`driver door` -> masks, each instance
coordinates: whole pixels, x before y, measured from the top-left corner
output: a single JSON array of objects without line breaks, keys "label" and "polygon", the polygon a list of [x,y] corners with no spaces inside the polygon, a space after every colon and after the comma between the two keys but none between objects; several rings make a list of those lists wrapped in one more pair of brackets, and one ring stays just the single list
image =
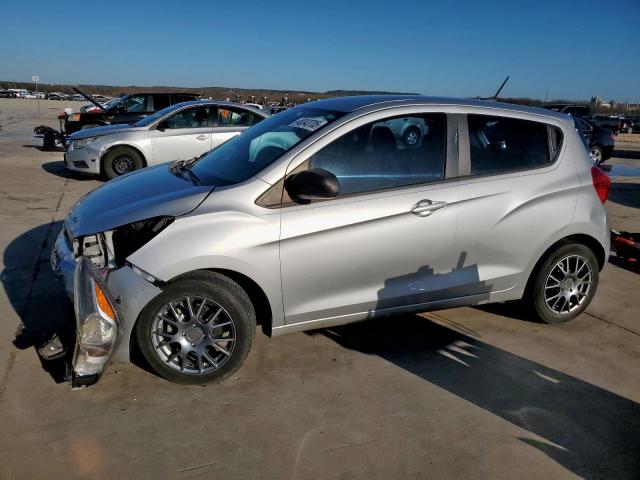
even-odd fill
[{"label": "driver door", "polygon": [[157,125],[152,142],[153,157],[154,163],[160,163],[178,160],[187,160],[200,155],[212,149],[212,135],[213,129],[212,116],[217,110],[212,106],[201,105],[186,108],[177,112]]},{"label": "driver door", "polygon": [[433,302],[461,295],[457,288],[474,276],[474,267],[465,265],[465,253],[457,251],[455,234],[459,194],[458,182],[445,179],[447,131],[445,114],[414,114],[415,121],[425,121],[430,131],[417,143],[407,147],[388,126],[389,118],[357,127],[308,157],[306,161],[289,174],[309,168],[322,168],[337,177],[341,193],[336,198],[304,204],[285,200],[282,210],[280,251],[283,298],[287,324],[320,321],[324,324],[335,324],[376,316],[392,309]]}]

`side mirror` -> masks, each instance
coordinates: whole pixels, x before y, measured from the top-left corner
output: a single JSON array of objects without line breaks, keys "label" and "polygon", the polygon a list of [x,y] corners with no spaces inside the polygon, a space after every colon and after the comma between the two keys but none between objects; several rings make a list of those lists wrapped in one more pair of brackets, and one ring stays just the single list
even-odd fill
[{"label": "side mirror", "polygon": [[334,198],[338,196],[339,192],[339,186],[338,181],[335,175],[323,169],[318,168],[314,168],[297,173],[290,176],[285,180],[285,188],[290,197],[298,203],[308,203],[313,200],[320,200]]},{"label": "side mirror", "polygon": [[159,122],[156,127],[156,130],[163,131],[169,128],[169,122],[168,120],[164,120],[160,122]]}]

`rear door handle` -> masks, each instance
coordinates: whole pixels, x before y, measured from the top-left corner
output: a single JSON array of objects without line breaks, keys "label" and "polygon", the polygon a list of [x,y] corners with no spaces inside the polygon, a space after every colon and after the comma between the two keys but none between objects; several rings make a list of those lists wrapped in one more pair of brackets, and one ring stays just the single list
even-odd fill
[{"label": "rear door handle", "polygon": [[413,214],[422,217],[426,217],[430,215],[434,212],[443,208],[447,205],[446,202],[437,201],[433,201],[427,199],[419,201],[415,206],[412,207],[411,212]]},{"label": "rear door handle", "polygon": [[206,135],[200,134],[202,135],[197,135],[195,138],[198,140],[203,141],[207,139]]}]

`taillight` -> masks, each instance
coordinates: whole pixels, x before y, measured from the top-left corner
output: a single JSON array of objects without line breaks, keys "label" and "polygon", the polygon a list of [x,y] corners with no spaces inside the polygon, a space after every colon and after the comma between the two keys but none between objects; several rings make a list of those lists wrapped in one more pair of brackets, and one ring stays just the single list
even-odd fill
[{"label": "taillight", "polygon": [[603,171],[599,168],[594,165],[591,169],[591,173],[593,185],[600,200],[604,204],[608,197],[611,185],[611,181],[609,176]]}]

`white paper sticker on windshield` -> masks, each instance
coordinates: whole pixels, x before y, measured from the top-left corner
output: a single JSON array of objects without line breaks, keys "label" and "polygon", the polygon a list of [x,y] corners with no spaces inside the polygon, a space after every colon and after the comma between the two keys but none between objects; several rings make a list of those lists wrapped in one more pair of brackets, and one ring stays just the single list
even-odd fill
[{"label": "white paper sticker on windshield", "polygon": [[309,118],[300,118],[295,121],[288,126],[295,128],[299,128],[310,131],[314,131],[327,124],[327,119]]}]

